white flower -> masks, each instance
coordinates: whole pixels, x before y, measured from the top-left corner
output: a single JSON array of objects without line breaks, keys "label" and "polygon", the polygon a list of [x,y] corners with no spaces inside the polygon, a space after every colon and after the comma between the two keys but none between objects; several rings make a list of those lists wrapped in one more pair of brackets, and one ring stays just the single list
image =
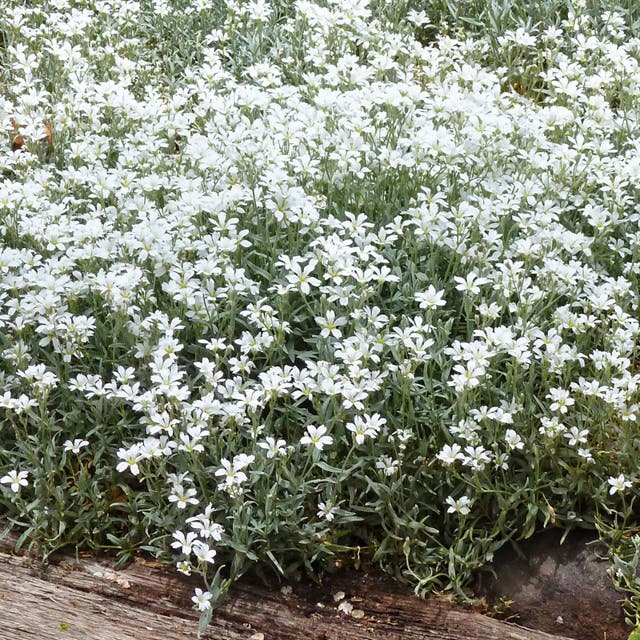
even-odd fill
[{"label": "white flower", "polygon": [[317,515],[319,518],[323,518],[328,521],[332,521],[335,516],[335,508],[331,502],[327,501],[328,502],[318,502],[318,508]]},{"label": "white flower", "polygon": [[128,470],[135,476],[139,475],[140,471],[138,463],[142,458],[139,445],[137,443],[128,449],[120,448],[117,453],[118,457],[122,460],[117,466],[116,468],[118,472],[122,472]]},{"label": "white flower", "polygon": [[465,451],[466,455],[463,460],[464,464],[471,467],[473,470],[482,471],[487,463],[491,462],[491,458],[492,454],[481,446],[466,446]]},{"label": "white flower", "polygon": [[415,294],[415,298],[419,303],[420,308],[425,309],[434,309],[446,305],[446,300],[443,299],[444,291],[445,290],[437,291],[433,285],[430,285],[425,292],[418,292]]},{"label": "white flower", "polygon": [[617,491],[621,493],[632,486],[632,481],[626,480],[625,475],[621,474],[617,477],[610,477],[608,480],[609,485],[611,485],[609,491],[610,495],[614,495]]},{"label": "white flower", "polygon": [[79,439],[74,439],[73,442],[70,440],[66,440],[63,445],[65,452],[71,452],[75,454],[79,454],[82,449],[89,445],[89,443],[87,440]]},{"label": "white flower", "polygon": [[306,435],[300,439],[300,444],[305,446],[312,445],[319,451],[323,450],[324,446],[328,446],[333,443],[333,439],[330,435],[326,435],[327,429],[323,424],[317,427],[314,425],[308,425],[306,429]]},{"label": "white flower", "polygon": [[420,26],[425,25],[430,23],[430,19],[423,10],[419,11],[412,9],[407,12],[407,20],[416,26]]},{"label": "white flower", "polygon": [[440,452],[436,456],[442,463],[448,466],[454,463],[458,460],[464,459],[461,446],[456,443],[452,445],[445,444]]},{"label": "white flower", "polygon": [[567,438],[569,446],[574,446],[579,443],[583,444],[587,443],[587,436],[589,435],[589,431],[586,429],[581,430],[577,427],[574,426],[569,429],[570,430],[562,435]]},{"label": "white flower", "polygon": [[508,470],[509,466],[508,462],[509,454],[505,452],[502,452],[495,455],[494,464],[497,469],[501,469],[505,471]]},{"label": "white flower", "polygon": [[456,500],[451,496],[446,497],[446,502],[449,506],[446,513],[458,513],[461,515],[467,515],[470,513],[470,509],[473,504],[474,500],[466,496],[462,496]]},{"label": "white flower", "polygon": [[510,450],[516,449],[521,451],[523,449],[524,443],[521,437],[515,430],[511,429],[507,429],[505,436],[505,442]]},{"label": "white flower", "polygon": [[211,504],[208,504],[204,512],[193,517],[187,518],[186,522],[190,524],[191,528],[198,532],[198,533],[202,538],[207,539],[211,538],[215,541],[220,541],[224,532],[223,526],[212,521],[211,518],[213,514],[213,508]]},{"label": "white flower", "polygon": [[28,486],[27,478],[29,474],[25,471],[10,470],[8,474],[0,478],[0,483],[9,484],[11,485],[11,489],[14,493],[18,493],[22,487]]},{"label": "white flower", "polygon": [[195,588],[195,594],[192,598],[192,600],[199,610],[199,611],[203,612],[209,610],[211,607],[211,603],[212,595],[209,591],[204,592],[199,588]]},{"label": "white flower", "polygon": [[569,391],[561,388],[551,388],[546,397],[552,400],[552,404],[550,406],[550,410],[555,412],[558,411],[563,414],[567,414],[568,407],[574,405],[575,403],[574,399],[569,396]]},{"label": "white flower", "polygon": [[380,429],[387,421],[376,413],[371,416],[367,414],[355,417],[353,423],[349,423],[346,425],[346,429],[354,433],[354,437],[357,444],[362,444],[368,436],[369,438],[375,439],[379,433]]},{"label": "white flower", "polygon": [[209,545],[201,541],[197,541],[193,546],[193,553],[200,563],[208,563],[213,564],[215,561],[216,551],[210,548]]},{"label": "white flower", "polygon": [[177,509],[185,509],[188,504],[198,504],[199,500],[195,497],[198,491],[194,488],[189,488],[185,490],[182,485],[174,485],[172,492],[168,498],[169,502],[176,503]]},{"label": "white flower", "polygon": [[189,532],[185,535],[182,531],[177,531],[172,534],[175,541],[171,543],[171,547],[175,549],[180,549],[180,552],[187,556],[191,554],[194,544],[198,538],[197,534],[193,532]]},{"label": "white flower", "polygon": [[577,452],[579,456],[583,458],[586,462],[590,463],[594,463],[595,461],[591,452],[589,448],[578,448]]},{"label": "white flower", "polygon": [[266,457],[270,459],[276,457],[282,456],[286,454],[286,441],[281,439],[275,440],[273,437],[267,436],[264,441],[258,442],[258,446],[266,451]]},{"label": "white flower", "polygon": [[222,466],[216,470],[214,475],[218,477],[224,477],[224,483],[226,486],[239,485],[243,483],[247,480],[247,475],[231,462],[224,458],[219,462]]},{"label": "white flower", "polygon": [[458,392],[462,392],[468,389],[477,387],[480,383],[481,378],[485,377],[486,371],[485,367],[470,360],[466,367],[461,364],[454,365],[451,380],[446,383]]},{"label": "white flower", "polygon": [[393,459],[389,456],[383,456],[376,461],[376,468],[382,471],[385,476],[391,476],[395,474],[398,470],[399,464],[398,460]]},{"label": "white flower", "polygon": [[304,267],[298,262],[291,262],[290,267],[291,273],[286,275],[288,282],[299,289],[303,293],[307,295],[310,293],[311,287],[317,287],[321,284],[320,280],[310,275],[315,269],[316,263],[312,261]]},{"label": "white flower", "polygon": [[242,492],[242,485],[248,480],[248,476],[243,470],[255,461],[255,456],[241,453],[234,457],[232,462],[224,458],[220,460],[221,467],[215,471],[215,476],[223,478],[223,483],[218,485],[220,489],[231,493],[237,494]]},{"label": "white flower", "polygon": [[336,338],[342,338],[342,333],[339,327],[344,326],[347,321],[344,317],[336,317],[335,311],[331,310],[328,310],[323,318],[322,316],[315,317],[316,322],[322,329],[320,336],[327,339],[330,335]]},{"label": "white flower", "polygon": [[453,280],[457,283],[455,288],[459,291],[476,295],[480,293],[480,286],[489,282],[487,279],[480,277],[472,271],[464,277],[455,276]]},{"label": "white flower", "polygon": [[538,429],[541,435],[552,438],[560,434],[565,433],[566,429],[565,425],[561,423],[557,417],[555,416],[549,418],[543,416],[541,419],[541,424],[542,426]]}]

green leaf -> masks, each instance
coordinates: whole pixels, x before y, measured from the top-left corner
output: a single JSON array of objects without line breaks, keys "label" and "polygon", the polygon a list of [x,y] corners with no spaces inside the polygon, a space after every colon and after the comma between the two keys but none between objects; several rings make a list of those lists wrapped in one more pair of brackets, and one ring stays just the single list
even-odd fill
[{"label": "green leaf", "polygon": [[213,606],[201,613],[199,620],[198,633],[198,637],[199,639],[208,626],[210,622],[213,612]]},{"label": "green leaf", "polygon": [[628,640],[640,640],[640,627],[636,627],[636,629],[632,631],[628,638]]},{"label": "green leaf", "polygon": [[271,550],[267,550],[266,553],[270,560],[271,560],[273,564],[282,576],[286,576],[285,572],[280,564]]}]

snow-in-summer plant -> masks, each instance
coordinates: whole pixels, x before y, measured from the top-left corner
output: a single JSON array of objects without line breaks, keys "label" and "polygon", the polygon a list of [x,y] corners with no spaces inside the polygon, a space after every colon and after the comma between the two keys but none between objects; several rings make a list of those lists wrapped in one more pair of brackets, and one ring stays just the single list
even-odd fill
[{"label": "snow-in-summer plant", "polygon": [[582,1],[538,3],[528,15],[523,3],[443,2],[352,0],[52,0],[31,5],[10,0],[0,16],[0,424],[0,495],[7,523],[23,530],[20,544],[37,543],[45,554],[67,545],[116,550],[123,561],[141,549],[203,579],[192,600],[206,623],[214,605],[236,579],[250,569],[287,577],[363,561],[375,563],[424,592],[435,587],[457,590],[509,539],[527,537],[544,526],[596,528],[611,544],[615,579],[632,594],[630,614],[640,591],[631,573],[638,542],[623,533],[639,525],[635,506],[640,398],[638,287],[640,268],[640,44],[637,12]]}]

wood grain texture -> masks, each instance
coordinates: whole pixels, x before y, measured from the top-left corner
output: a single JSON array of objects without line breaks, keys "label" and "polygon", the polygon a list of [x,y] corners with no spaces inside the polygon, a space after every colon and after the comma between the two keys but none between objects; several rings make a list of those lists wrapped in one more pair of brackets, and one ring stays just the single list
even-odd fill
[{"label": "wood grain texture", "polygon": [[[0,640],[189,640],[197,638],[197,614],[190,609],[190,598],[198,582],[138,558],[123,570],[115,571],[109,562],[60,556],[44,569],[37,560],[0,552]],[[210,640],[301,640],[564,640],[560,637],[526,629],[453,607],[445,598],[419,600],[407,589],[382,576],[353,572],[336,578],[323,586],[295,585],[290,595],[244,580],[234,588],[231,595],[216,612],[203,638]],[[365,615],[357,620],[339,611],[332,595],[338,591],[344,591],[348,600]]]}]

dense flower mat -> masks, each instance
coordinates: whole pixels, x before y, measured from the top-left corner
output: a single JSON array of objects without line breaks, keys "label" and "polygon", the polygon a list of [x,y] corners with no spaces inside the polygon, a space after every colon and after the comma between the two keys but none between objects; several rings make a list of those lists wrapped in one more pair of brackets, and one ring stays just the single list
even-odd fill
[{"label": "dense flower mat", "polygon": [[530,535],[545,526],[597,528],[611,544],[614,579],[633,594],[640,538],[635,537],[639,455],[638,276],[640,272],[640,42],[634,10],[582,2],[543,2],[528,16],[520,3],[374,1],[62,0],[28,3],[10,0],[0,16],[0,121],[4,138],[0,159],[0,499],[10,522],[44,553],[68,544],[118,550],[123,560],[140,548],[205,578],[193,599],[205,618],[221,593],[248,568],[287,574],[372,561],[421,589],[461,588],[506,540]]}]

